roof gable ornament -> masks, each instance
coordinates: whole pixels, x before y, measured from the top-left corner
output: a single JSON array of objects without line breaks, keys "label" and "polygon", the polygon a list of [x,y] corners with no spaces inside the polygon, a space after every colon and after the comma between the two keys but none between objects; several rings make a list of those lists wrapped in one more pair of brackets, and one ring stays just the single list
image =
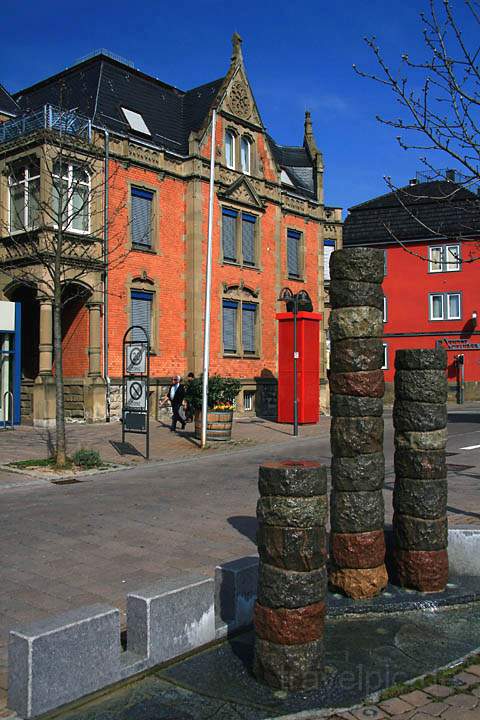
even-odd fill
[{"label": "roof gable ornament", "polygon": [[306,147],[310,153],[313,160],[319,152],[313,132],[312,122],[311,115],[310,111],[306,110],[305,112],[304,131],[304,147]]},{"label": "roof gable ornament", "polygon": [[219,197],[258,209],[259,210],[264,210],[264,205],[257,194],[251,182],[245,177],[240,177],[225,190],[218,194]]},{"label": "roof gable ornament", "polygon": [[231,65],[238,65],[243,64],[243,56],[241,47],[242,39],[240,35],[235,31],[232,36],[232,48]]}]

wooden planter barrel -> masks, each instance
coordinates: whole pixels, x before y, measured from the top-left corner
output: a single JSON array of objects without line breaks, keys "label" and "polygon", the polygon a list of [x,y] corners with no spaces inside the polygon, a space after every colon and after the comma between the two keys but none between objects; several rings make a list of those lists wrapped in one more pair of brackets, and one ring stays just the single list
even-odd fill
[{"label": "wooden planter barrel", "polygon": [[[209,411],[207,417],[207,441],[227,441],[231,439],[233,416],[233,410],[217,410],[213,411]],[[202,416],[201,412],[195,412],[195,438],[201,439]]]}]

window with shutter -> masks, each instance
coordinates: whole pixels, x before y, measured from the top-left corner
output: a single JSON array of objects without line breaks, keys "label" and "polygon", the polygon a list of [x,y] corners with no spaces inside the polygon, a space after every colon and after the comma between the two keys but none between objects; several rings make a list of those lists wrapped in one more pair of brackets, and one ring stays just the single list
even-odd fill
[{"label": "window with shutter", "polygon": [[287,234],[287,272],[290,277],[300,277],[300,249],[301,233],[297,231],[288,229]]},{"label": "window with shutter", "polygon": [[[152,313],[153,293],[141,291],[131,291],[131,325],[139,326],[144,329],[150,342],[152,341],[151,335]],[[143,341],[146,339],[140,329],[136,329],[132,332],[134,341]]]},{"label": "window with shutter", "polygon": [[222,238],[223,256],[225,260],[235,261],[237,260],[236,225],[238,213],[227,208],[223,208],[222,213]]},{"label": "window with shutter", "polygon": [[132,188],[131,193],[131,231],[132,243],[134,246],[152,248],[152,220],[153,192],[148,191],[137,188]]},{"label": "window with shutter", "polygon": [[236,335],[237,319],[237,313],[238,303],[230,300],[223,300],[223,349],[225,353],[233,353],[237,351]]},{"label": "window with shutter", "polygon": [[255,229],[256,217],[247,213],[242,213],[242,249],[243,263],[247,265],[255,265]]},{"label": "window with shutter", "polygon": [[255,341],[255,322],[257,305],[253,303],[244,303],[242,305],[242,338],[243,352],[246,353],[252,354],[256,352]]},{"label": "window with shutter", "polygon": [[329,264],[331,255],[335,249],[335,240],[329,239],[324,241],[324,280],[330,280],[330,268]]}]

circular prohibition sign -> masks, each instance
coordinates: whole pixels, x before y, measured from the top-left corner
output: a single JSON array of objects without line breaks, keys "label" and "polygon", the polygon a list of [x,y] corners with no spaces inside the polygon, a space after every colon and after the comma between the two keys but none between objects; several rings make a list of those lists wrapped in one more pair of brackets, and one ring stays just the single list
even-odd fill
[{"label": "circular prohibition sign", "polygon": [[143,392],[142,384],[137,381],[135,381],[130,384],[129,388],[129,392],[130,396],[133,400],[138,400],[142,398]]},{"label": "circular prohibition sign", "polygon": [[142,362],[144,353],[143,350],[137,347],[135,347],[131,349],[129,358],[132,365],[140,365]]}]

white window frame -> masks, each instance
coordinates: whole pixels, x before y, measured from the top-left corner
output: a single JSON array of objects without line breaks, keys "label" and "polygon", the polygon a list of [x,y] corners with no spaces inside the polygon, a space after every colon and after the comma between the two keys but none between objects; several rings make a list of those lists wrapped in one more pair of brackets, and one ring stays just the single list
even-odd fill
[{"label": "white window frame", "polygon": [[[15,179],[10,174],[8,181],[9,192],[8,201],[8,223],[9,233],[13,235],[34,229],[37,225],[30,225],[28,216],[29,214],[29,184],[36,179],[40,180],[40,167],[37,175],[30,175],[29,163],[27,162],[22,168],[22,179]],[[11,208],[12,202],[11,195],[12,189],[21,185],[25,186],[24,188],[23,228],[12,230],[12,213]],[[40,197],[38,197],[38,202],[40,205]]]},{"label": "white window frame", "polygon": [[383,323],[386,323],[388,320],[388,301],[386,296],[384,294],[383,303]]},{"label": "white window frame", "polygon": [[243,399],[244,411],[252,411],[254,410],[254,406],[255,392],[254,390],[245,390],[243,394]]},{"label": "white window frame", "polygon": [[[67,188],[66,188],[68,203],[66,211],[67,219],[72,218],[63,229],[68,232],[83,235],[88,235],[91,231],[91,216],[90,212],[91,200],[91,180],[90,173],[85,169],[83,170],[87,177],[87,181],[75,181],[75,186],[80,186],[87,187],[87,212],[88,226],[86,230],[77,229],[72,227],[74,211],[73,209],[74,183],[73,177],[74,169],[80,167],[74,162],[64,160],[62,163],[67,169],[67,173],[61,177],[52,170],[52,177],[60,181],[67,180]],[[59,227],[55,222],[53,227]],[[77,213],[76,217],[80,217]]]},{"label": "white window frame", "polygon": [[382,370],[387,370],[389,369],[388,360],[388,345],[387,343],[383,343],[383,352],[384,356],[383,359]]},{"label": "white window frame", "polygon": [[[429,272],[432,273],[453,272],[457,272],[461,270],[460,256],[460,244],[456,243],[454,244],[449,244],[430,246],[429,249]],[[433,251],[440,251],[440,261],[437,262],[432,259]],[[455,264],[449,261],[449,255],[453,252],[457,260]]]},{"label": "white window frame", "polygon": [[[235,150],[236,141],[236,137],[233,131],[227,129],[225,133],[225,158],[226,166],[231,169],[235,169],[235,156],[236,148]],[[229,164],[227,148],[227,137],[231,137],[231,160]]]},{"label": "white window frame", "polygon": [[[462,316],[462,298],[460,292],[451,292],[446,294],[446,302],[447,320],[461,320]],[[450,311],[450,302],[451,298],[457,296],[458,298],[458,304],[459,312],[458,316],[451,316]]]},{"label": "white window frame", "polygon": [[[445,293],[429,293],[429,320],[434,322],[439,321],[462,320],[462,292],[447,292]],[[442,297],[442,317],[433,317],[433,297]],[[451,316],[450,311],[450,298],[457,295],[459,299],[459,316]]]},{"label": "white window frame", "polygon": [[[240,140],[240,164],[242,173],[250,175],[251,171],[251,152],[252,144],[249,138],[243,135]],[[243,156],[242,152],[245,145],[247,149],[246,156],[246,163],[244,166],[243,160]]]}]

